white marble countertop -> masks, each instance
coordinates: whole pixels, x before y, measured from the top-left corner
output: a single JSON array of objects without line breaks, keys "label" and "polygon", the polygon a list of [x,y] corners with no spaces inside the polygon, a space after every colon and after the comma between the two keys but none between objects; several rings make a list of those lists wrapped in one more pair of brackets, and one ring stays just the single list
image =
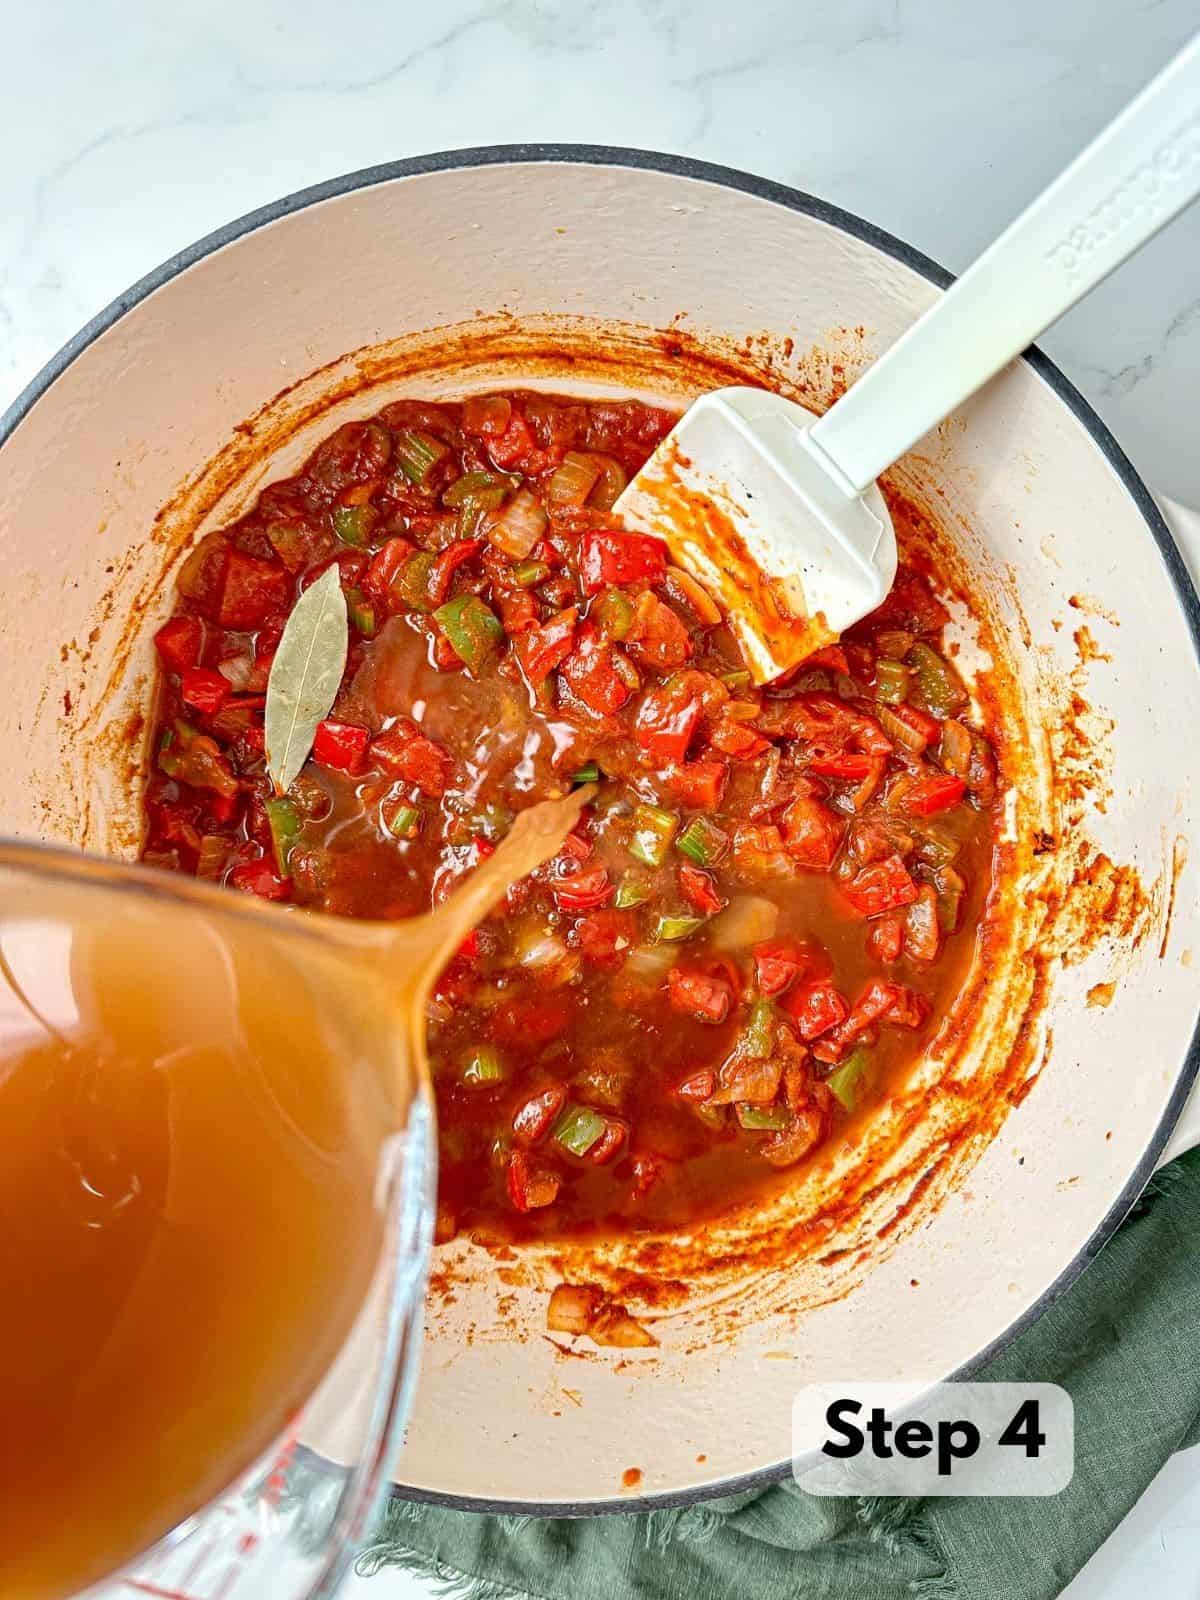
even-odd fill
[{"label": "white marble countertop", "polygon": [[[308,0],[54,0],[5,8],[0,179],[0,408],[80,324],[160,260],[235,215],[326,177],[403,155],[464,145],[540,140],[645,146],[743,167],[814,192],[897,233],[952,269],[961,268],[1174,51],[1200,19],[1193,0],[1020,0],[989,7],[956,0],[745,0],[559,0],[442,0],[431,6],[348,0],[320,8]],[[1178,221],[1042,341],[1104,417],[1153,486],[1199,506],[1200,206]],[[1149,1586],[1164,1600],[1200,1592],[1200,1451],[1177,1459],[1069,1591],[1073,1600],[1139,1596]],[[426,1593],[397,1575],[372,1580],[367,1600]]]}]

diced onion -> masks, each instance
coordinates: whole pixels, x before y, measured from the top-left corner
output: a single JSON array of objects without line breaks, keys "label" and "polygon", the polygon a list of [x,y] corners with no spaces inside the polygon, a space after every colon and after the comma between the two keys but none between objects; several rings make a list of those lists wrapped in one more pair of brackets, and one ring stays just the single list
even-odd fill
[{"label": "diced onion", "polygon": [[658,944],[651,946],[643,946],[636,949],[630,954],[627,963],[627,970],[637,977],[645,979],[654,979],[662,977],[675,962],[677,954],[670,944]]},{"label": "diced onion", "polygon": [[689,574],[674,567],[667,567],[662,586],[668,598],[691,613],[697,622],[704,627],[715,626],[721,622],[722,614],[714,599],[702,585]]},{"label": "diced onion", "polygon": [[734,898],[726,909],[713,919],[709,926],[711,943],[719,950],[741,950],[774,936],[779,918],[779,907],[771,901],[758,896],[747,895]]},{"label": "diced onion", "polygon": [[254,667],[253,658],[248,654],[230,657],[218,663],[218,670],[227,680],[235,692],[241,692],[247,689]]},{"label": "diced onion", "polygon": [[548,1330],[574,1335],[587,1333],[600,1299],[600,1292],[593,1286],[563,1283],[557,1286],[552,1292],[547,1310],[546,1325]]},{"label": "diced onion", "polygon": [[556,504],[582,507],[601,473],[601,465],[595,458],[579,452],[568,452],[546,486],[547,499]]},{"label": "diced onion", "polygon": [[522,487],[508,502],[487,527],[487,537],[493,545],[509,556],[520,559],[525,559],[539,542],[549,522],[545,510],[529,490]]}]

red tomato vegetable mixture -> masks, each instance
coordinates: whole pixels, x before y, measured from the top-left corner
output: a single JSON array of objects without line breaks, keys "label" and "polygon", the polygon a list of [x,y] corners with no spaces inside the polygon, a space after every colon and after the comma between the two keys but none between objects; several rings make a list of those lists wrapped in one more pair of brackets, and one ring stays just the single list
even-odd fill
[{"label": "red tomato vegetable mixture", "polygon": [[[922,573],[905,566],[879,611],[779,683],[756,689],[708,593],[673,565],[659,540],[620,531],[611,505],[675,418],[641,404],[498,392],[451,405],[401,401],[326,438],[295,477],[269,485],[242,520],[205,538],[180,573],[177,613],[156,634],[162,679],[143,859],[263,896],[357,917],[401,918],[426,910],[495,848],[519,809],[584,781],[599,781],[598,798],[554,861],[514,887],[506,906],[472,934],[440,981],[428,1024],[441,1125],[441,1236],[474,1229],[507,1236],[644,1229],[693,1221],[760,1193],[876,1100],[927,1042],[961,986],[989,888],[997,793],[997,763],[941,638],[948,615]],[[341,691],[292,790],[277,798],[265,771],[263,713],[272,656],[297,595],[334,563],[348,602],[352,638]]]}]

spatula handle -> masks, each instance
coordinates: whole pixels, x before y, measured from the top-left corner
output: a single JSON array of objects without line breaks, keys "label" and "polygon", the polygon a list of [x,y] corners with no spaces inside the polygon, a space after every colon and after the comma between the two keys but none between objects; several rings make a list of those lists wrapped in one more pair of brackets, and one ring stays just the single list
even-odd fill
[{"label": "spatula handle", "polygon": [[1198,35],[1014,222],[811,430],[810,441],[859,492],[1150,238],[1200,193],[1200,39]]}]

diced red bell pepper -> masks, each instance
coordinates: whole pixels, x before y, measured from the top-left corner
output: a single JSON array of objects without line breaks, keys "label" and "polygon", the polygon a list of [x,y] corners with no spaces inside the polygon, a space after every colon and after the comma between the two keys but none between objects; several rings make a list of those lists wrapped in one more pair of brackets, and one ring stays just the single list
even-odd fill
[{"label": "diced red bell pepper", "polygon": [[806,1041],[814,1039],[845,1021],[850,1009],[842,994],[831,983],[820,981],[801,985],[787,993],[782,1002],[783,1008],[795,1023],[800,1037]]},{"label": "diced red bell pepper", "polygon": [[666,574],[667,548],[662,541],[652,536],[605,530],[590,530],[584,534],[580,544],[578,566],[581,582],[586,593],[593,594],[608,586],[619,586],[642,580],[657,582]]},{"label": "diced red bell pepper", "polygon": [[702,707],[699,698],[688,692],[686,681],[673,680],[649,690],[643,697],[634,722],[634,734],[640,747],[658,762],[683,762],[700,720]]},{"label": "diced red bell pepper", "polygon": [[165,667],[169,670],[181,674],[187,670],[198,666],[204,646],[204,624],[200,618],[188,616],[178,616],[170,619],[155,633],[154,642]]},{"label": "diced red bell pepper", "polygon": [[859,916],[870,917],[910,904],[917,898],[917,886],[899,855],[893,855],[864,867],[848,882],[842,885],[843,894]]},{"label": "diced red bell pepper", "polygon": [[679,884],[684,897],[693,908],[704,915],[714,915],[723,909],[727,903],[719,894],[709,873],[689,863],[682,863],[679,868]]},{"label": "diced red bell pepper", "polygon": [[[722,980],[697,972],[674,968],[667,975],[668,995],[672,1009],[681,1014],[709,1024],[723,1023],[729,1014],[732,1002],[730,986]],[[681,1084],[677,1092],[687,1098],[692,1097]],[[707,1099],[707,1094],[694,1097]]]},{"label": "diced red bell pepper", "polygon": [[395,537],[388,540],[372,557],[362,578],[362,586],[377,603],[387,606],[392,600],[392,586],[401,569],[410,556],[416,553],[416,547],[405,538]]},{"label": "diced red bell pepper", "polygon": [[614,653],[612,648],[602,643],[593,624],[585,620],[578,628],[574,649],[562,663],[561,673],[579,700],[595,712],[609,716],[620,709],[630,697],[631,689],[618,675],[614,666]]},{"label": "diced red bell pepper", "polygon": [[269,617],[286,609],[291,587],[289,575],[279,563],[248,556],[235,549],[230,549],[225,567],[217,618],[221,626],[238,629],[253,629],[264,623]]},{"label": "diced red bell pepper", "polygon": [[557,1197],[559,1186],[559,1178],[550,1172],[534,1167],[522,1151],[517,1150],[510,1154],[507,1175],[507,1191],[510,1200],[516,1210],[523,1213],[552,1204]]},{"label": "diced red bell pepper", "polygon": [[428,593],[435,605],[441,605],[448,597],[454,574],[460,566],[475,556],[483,547],[485,541],[480,538],[455,541],[438,554],[431,570]]},{"label": "diced red bell pepper", "polygon": [[838,755],[820,757],[811,761],[808,765],[807,771],[818,776],[847,781],[859,781],[871,774],[875,767],[877,758],[858,752],[848,752]]},{"label": "diced red bell pepper", "polygon": [[520,1143],[527,1145],[537,1144],[545,1135],[566,1102],[566,1086],[555,1082],[525,1100],[512,1115],[512,1128],[515,1136]]},{"label": "diced red bell pepper", "polygon": [[184,704],[201,715],[212,715],[219,711],[229,698],[232,692],[230,682],[221,672],[211,669],[197,667],[186,670],[182,675],[180,694]]},{"label": "diced red bell pepper", "polygon": [[890,713],[912,731],[913,737],[909,746],[912,754],[919,755],[940,736],[941,724],[930,714],[914,706],[906,704],[900,704],[889,707]]},{"label": "diced red bell pepper", "polygon": [[714,810],[720,805],[730,770],[725,762],[713,760],[701,759],[670,766],[663,772],[663,780],[672,793],[683,805],[700,810]]},{"label": "diced red bell pepper", "polygon": [[318,724],[312,745],[312,757],[320,766],[349,775],[358,775],[364,770],[370,733],[366,727],[326,719]]},{"label": "diced red bell pepper", "polygon": [[290,899],[293,890],[290,879],[278,877],[268,857],[263,858],[238,865],[229,873],[228,882],[237,889],[257,895],[268,900],[283,901]]},{"label": "diced red bell pepper", "polygon": [[615,891],[605,867],[597,866],[557,880],[551,885],[556,903],[561,910],[569,912],[583,912],[597,909],[608,904]]},{"label": "diced red bell pepper", "polygon": [[650,592],[645,592],[637,603],[633,622],[626,643],[631,654],[653,669],[662,672],[681,667],[691,655],[693,650],[691,638],[685,626],[673,609]]},{"label": "diced red bell pepper", "polygon": [[799,795],[790,803],[783,817],[782,828],[787,850],[797,864],[817,871],[827,871],[832,864],[842,838],[844,824],[827,806],[811,796]]},{"label": "diced red bell pepper", "polygon": [[526,458],[539,454],[534,436],[523,414],[514,406],[511,411],[507,425],[501,434],[487,438],[487,447],[494,463],[503,470],[518,469],[530,464]]},{"label": "diced red bell pepper", "polygon": [[414,784],[427,796],[440,799],[449,785],[453,767],[452,757],[443,747],[420,733],[411,721],[403,718],[391,728],[375,737],[370,746],[371,760],[391,775]]},{"label": "diced red bell pepper", "polygon": [[530,683],[536,687],[556,668],[562,664],[573,649],[578,618],[578,608],[570,607],[557,613],[542,624],[529,629],[521,635],[516,647],[519,660]]},{"label": "diced red bell pepper", "polygon": [[[861,1035],[881,1021],[894,1020],[890,1014],[896,1009],[899,1017],[924,1014],[918,998],[902,986],[877,977],[867,984],[848,1015],[814,1047],[814,1054],[824,1061],[837,1060]],[[919,1024],[906,1021],[901,1025],[914,1026]]]},{"label": "diced red bell pepper", "polygon": [[202,791],[205,807],[209,815],[215,822],[224,824],[232,820],[238,809],[240,797],[238,793],[224,794],[213,791]]},{"label": "diced red bell pepper", "polygon": [[685,1100],[700,1102],[707,1100],[716,1090],[716,1072],[712,1069],[701,1069],[691,1074],[676,1086],[675,1094]]},{"label": "diced red bell pepper", "polygon": [[628,1138],[628,1125],[620,1119],[611,1116],[605,1118],[605,1129],[587,1153],[586,1160],[592,1165],[603,1165],[610,1161],[624,1146]]},{"label": "diced red bell pepper", "polygon": [[919,780],[904,796],[904,802],[908,810],[915,815],[931,816],[951,808],[961,801],[966,792],[966,785],[964,779],[946,774],[932,774]]},{"label": "diced red bell pepper", "polygon": [[614,970],[620,967],[637,941],[637,925],[635,915],[629,910],[606,909],[594,911],[580,918],[575,927],[575,936],[584,959],[601,970]]},{"label": "diced red bell pepper", "polygon": [[828,957],[820,947],[812,943],[786,937],[782,937],[757,944],[753,950],[757,988],[763,996],[773,997],[786,991],[793,982],[805,977],[828,976],[831,969]]},{"label": "diced red bell pepper", "polygon": [[892,985],[896,992],[884,1019],[890,1024],[914,1029],[922,1025],[928,1013],[928,1003],[921,995],[903,985]]}]

